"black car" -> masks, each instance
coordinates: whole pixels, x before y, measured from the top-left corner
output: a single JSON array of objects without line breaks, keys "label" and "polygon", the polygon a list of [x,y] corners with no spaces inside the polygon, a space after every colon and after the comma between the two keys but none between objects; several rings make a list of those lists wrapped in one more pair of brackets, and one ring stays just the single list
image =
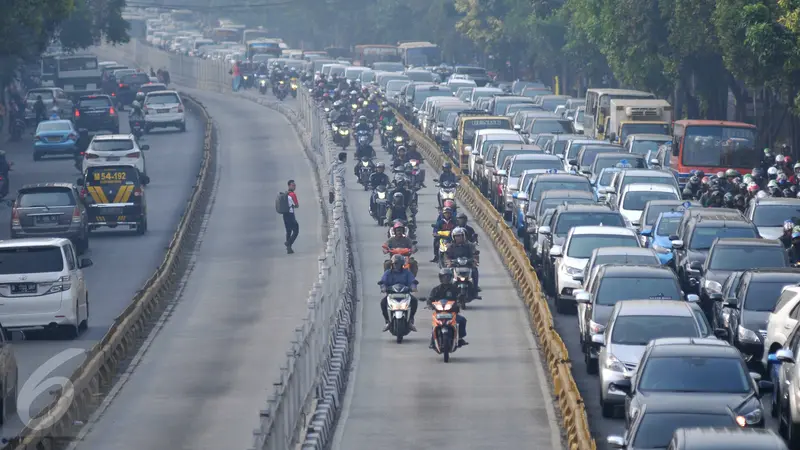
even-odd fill
[{"label": "black car", "polygon": [[787,337],[786,346],[776,352],[777,374],[773,371],[775,387],[772,405],[772,415],[777,417],[779,422],[779,431],[789,442],[790,448],[800,448],[800,412],[797,402],[792,400],[800,389],[797,363],[795,359],[800,351],[800,327],[796,327]]},{"label": "black car", "polygon": [[[721,412],[729,408],[744,419],[746,426],[760,428],[764,426],[764,410],[761,400],[761,390],[771,390],[772,382],[762,381],[758,375],[749,373],[739,351],[724,340],[712,338],[659,338],[648,343],[635,376],[613,383],[613,388],[626,392],[625,417],[627,425],[633,423],[644,408],[674,402],[681,404],[698,401]],[[697,426],[701,424],[688,424],[684,426]]]},{"label": "black car", "polygon": [[[713,301],[713,311],[711,323],[714,328],[722,328],[727,323],[730,313],[730,308],[726,307],[723,302],[717,301]],[[734,296],[734,293],[744,272],[732,272],[722,284],[721,294],[722,298],[730,298]]]},{"label": "black car", "polygon": [[761,429],[726,427],[707,427],[681,428],[675,431],[668,450],[789,450],[782,439],[772,430]]},{"label": "black car", "polygon": [[717,301],[723,302],[724,307],[730,310],[727,326],[730,334],[731,343],[740,350],[745,360],[753,369],[761,370],[761,360],[763,355],[764,345],[763,340],[766,336],[769,315],[773,310],[780,296],[784,286],[800,283],[800,271],[793,269],[761,269],[744,271],[732,297],[724,299],[714,296]]},{"label": "black car", "polygon": [[111,97],[107,95],[92,95],[80,97],[76,105],[73,119],[78,129],[85,130],[90,132],[103,131],[109,131],[115,134],[119,134],[120,130],[119,125],[119,117],[115,108]]},{"label": "black car", "polygon": [[718,300],[722,300],[721,291],[722,285],[731,273],[753,269],[784,268],[789,266],[788,257],[783,246],[779,241],[756,238],[725,238],[717,240],[713,243],[705,262],[700,271],[700,297],[701,305],[708,315],[709,321],[712,321],[711,315],[713,308],[712,295]]},{"label": "black car", "polygon": [[134,100],[136,95],[142,86],[150,82],[150,78],[146,73],[140,72],[123,75],[118,81],[118,86],[116,92],[116,99],[119,104],[125,106],[130,105]]},{"label": "black car", "polygon": [[619,153],[623,150],[620,146],[609,144],[582,144],[575,159],[572,159],[568,162],[571,167],[581,173],[587,176],[591,175],[590,169],[598,155],[602,153]]}]

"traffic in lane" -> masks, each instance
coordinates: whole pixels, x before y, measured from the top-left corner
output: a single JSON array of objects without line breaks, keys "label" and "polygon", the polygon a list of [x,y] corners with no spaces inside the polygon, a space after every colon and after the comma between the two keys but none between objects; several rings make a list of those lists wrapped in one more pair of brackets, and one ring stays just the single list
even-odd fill
[{"label": "traffic in lane", "polygon": [[[390,332],[381,332],[384,326],[379,305],[382,295],[376,283],[381,277],[385,257],[380,246],[387,240],[387,227],[379,227],[368,211],[370,193],[357,184],[352,171],[352,163],[348,163],[347,180],[348,203],[354,222],[362,310],[355,357],[343,411],[338,426],[334,449],[349,450],[398,447],[418,448],[423,441],[425,446],[467,449],[507,448],[561,449],[560,430],[538,348],[529,326],[527,315],[512,280],[486,234],[473,223],[479,236],[481,300],[475,300],[462,312],[468,321],[468,346],[458,349],[447,364],[428,346],[431,334],[431,311],[421,302],[416,317],[418,332],[409,334],[399,346]],[[434,186],[435,171],[428,167],[428,187],[419,191],[419,211],[417,215],[418,274],[419,290],[415,295],[425,297],[438,283],[438,264],[427,262],[433,256],[431,228],[437,217],[437,190]],[[391,166],[388,153],[380,149],[377,136],[374,143],[380,159]]]},{"label": "traffic in lane", "polygon": [[[217,123],[220,139],[218,153],[218,187],[194,268],[185,281],[185,287],[167,321],[132,372],[115,397],[110,395],[101,407],[98,422],[86,424],[85,435],[73,448],[106,450],[140,448],[184,448],[249,448],[264,404],[285,360],[297,327],[301,325],[308,308],[305,300],[318,275],[318,257],[323,247],[320,204],[314,189],[312,172],[293,128],[280,114],[246,99],[190,89],[180,88],[203,102]],[[295,254],[286,254],[283,220],[272,208],[272,195],[286,188],[289,178],[297,180],[299,236],[293,247]]]},{"label": "traffic in lane", "polygon": [[[19,368],[19,391],[35,370],[49,361],[57,368],[47,376],[69,376],[82,362],[83,356],[68,358],[63,352],[69,349],[89,349],[104,336],[116,317],[126,308],[133,297],[160,264],[189,198],[201,164],[204,134],[204,124],[195,116],[187,114],[187,132],[156,131],[144,137],[141,142],[151,146],[146,155],[151,182],[146,189],[148,204],[148,232],[140,236],[128,231],[98,231],[91,235],[89,251],[84,256],[92,259],[94,266],[84,269],[89,295],[89,328],[74,341],[58,341],[39,333],[12,333],[12,341]],[[18,189],[27,184],[54,182],[75,183],[80,174],[75,167],[73,158],[49,158],[34,162],[32,155],[31,135],[24,135],[22,141],[9,143],[4,146],[8,160],[14,163],[9,179],[11,184],[9,198],[13,199]],[[0,209],[0,222],[7,225],[0,228],[0,239],[10,239],[11,208],[3,205]],[[14,437],[24,424],[14,416],[2,427],[2,437]],[[43,394],[33,404],[30,412],[32,416],[50,401],[49,395]],[[120,113],[121,133],[128,133],[127,113]]]}]

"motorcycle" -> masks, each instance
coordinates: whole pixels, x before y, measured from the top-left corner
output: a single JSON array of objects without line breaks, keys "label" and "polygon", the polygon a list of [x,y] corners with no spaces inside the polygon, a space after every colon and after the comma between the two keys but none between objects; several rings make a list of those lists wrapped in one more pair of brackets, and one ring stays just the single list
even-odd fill
[{"label": "motorcycle", "polygon": [[450,354],[455,352],[458,347],[458,326],[456,318],[457,314],[453,308],[456,303],[454,300],[443,300],[430,303],[433,308],[432,320],[433,324],[434,351],[443,356],[443,362],[448,363],[450,359]]},{"label": "motorcycle", "polygon": [[391,257],[395,255],[400,255],[404,257],[405,262],[403,268],[411,271],[416,278],[418,271],[418,263],[411,255],[417,251],[416,249],[402,248],[389,249],[384,243],[383,248],[383,252],[390,255],[390,258],[384,261],[384,271],[391,269]]},{"label": "motorcycle", "polygon": [[405,146],[406,142],[404,136],[393,136],[387,149],[387,150],[393,157],[396,156],[396,149],[401,146]]},{"label": "motorcycle", "polygon": [[387,288],[387,308],[390,319],[390,325],[389,330],[396,339],[397,344],[402,343],[404,337],[410,333],[411,295],[409,287],[400,284],[396,284]]},{"label": "motorcycle", "polygon": [[394,127],[393,125],[387,125],[381,128],[380,134],[381,140],[381,145],[386,148],[390,140],[393,133]]},{"label": "motorcycle", "polygon": [[25,121],[22,117],[14,119],[12,128],[10,133],[12,141],[18,141],[21,137],[24,132],[26,126]]},{"label": "motorcycle", "polygon": [[290,80],[290,84],[291,94],[293,98],[297,98],[297,92],[298,86],[297,79],[295,78],[291,78]]},{"label": "motorcycle", "polygon": [[388,205],[388,194],[386,186],[381,185],[376,187],[373,193],[374,199],[374,207],[373,216],[377,221],[379,226],[384,226]]},{"label": "motorcycle", "polygon": [[438,183],[437,185],[439,189],[437,197],[439,209],[443,208],[443,203],[447,200],[455,200],[458,183],[450,181],[446,181],[440,183],[438,179],[433,180]]},{"label": "motorcycle", "polygon": [[333,126],[334,134],[334,143],[341,147],[344,151],[349,145],[350,143],[350,132],[349,125],[345,123],[341,123]]},{"label": "motorcycle", "polygon": [[[442,256],[446,253],[449,248],[451,241],[451,230],[439,230],[434,233],[434,237],[436,237],[438,241],[439,251],[439,267],[440,269],[445,267],[445,262]],[[435,227],[433,224],[430,226]]]},{"label": "motorcycle", "polygon": [[287,88],[285,82],[286,81],[281,80],[277,88],[277,94],[276,92],[277,98],[281,101],[282,101],[286,98],[287,94]]},{"label": "motorcycle", "polygon": [[358,182],[363,185],[365,191],[369,189],[369,180],[375,169],[373,164],[371,162],[370,158],[366,157],[361,158],[358,174],[359,172]]},{"label": "motorcycle", "polygon": [[469,258],[461,257],[453,261],[452,264],[454,278],[454,282],[459,292],[457,300],[462,309],[466,309],[466,304],[475,299],[479,298],[476,293],[472,279],[472,269]]},{"label": "motorcycle", "polygon": [[259,75],[258,83],[259,89],[259,93],[263,95],[265,95],[267,90],[268,80],[268,79],[266,75]]},{"label": "motorcycle", "polygon": [[369,146],[371,141],[371,132],[364,130],[359,130],[356,134],[356,144],[357,148],[360,148]]},{"label": "motorcycle", "polygon": [[138,140],[144,133],[144,121],[141,119],[133,119],[130,124],[131,134]]},{"label": "motorcycle", "polygon": [[408,167],[407,175],[409,180],[409,185],[414,191],[418,191],[422,188],[423,174],[420,164],[420,161],[412,158],[409,162],[410,167]]}]

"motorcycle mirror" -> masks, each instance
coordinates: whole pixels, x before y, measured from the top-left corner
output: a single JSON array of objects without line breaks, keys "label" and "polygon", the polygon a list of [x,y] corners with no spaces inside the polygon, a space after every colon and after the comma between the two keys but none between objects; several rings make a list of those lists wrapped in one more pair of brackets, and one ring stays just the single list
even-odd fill
[{"label": "motorcycle mirror", "polygon": [[433,181],[438,183],[439,181],[439,179],[438,178],[434,178]]},{"label": "motorcycle mirror", "polygon": [[150,146],[146,144],[141,146],[140,145],[140,149],[143,151],[146,151],[150,149]]}]

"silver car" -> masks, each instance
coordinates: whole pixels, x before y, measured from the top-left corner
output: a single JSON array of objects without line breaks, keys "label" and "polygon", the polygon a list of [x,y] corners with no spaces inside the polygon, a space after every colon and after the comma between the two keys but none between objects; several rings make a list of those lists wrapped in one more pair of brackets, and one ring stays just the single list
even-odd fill
[{"label": "silver car", "polygon": [[625,300],[617,302],[612,312],[604,333],[591,336],[594,343],[601,346],[598,358],[600,382],[600,400],[603,417],[613,417],[616,407],[624,405],[626,394],[610,385],[629,377],[636,371],[649,340],[670,337],[706,337],[713,334],[702,311],[696,303],[679,300]]}]

